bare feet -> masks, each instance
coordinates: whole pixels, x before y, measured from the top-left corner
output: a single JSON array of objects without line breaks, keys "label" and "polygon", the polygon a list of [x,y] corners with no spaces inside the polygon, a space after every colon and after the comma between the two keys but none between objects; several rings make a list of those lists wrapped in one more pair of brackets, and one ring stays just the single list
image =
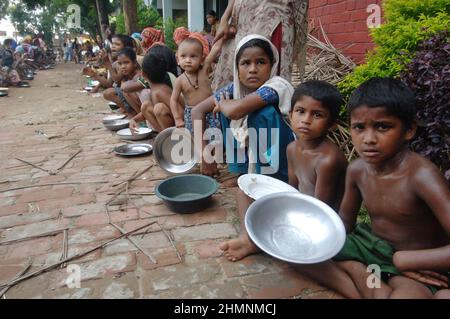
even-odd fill
[{"label": "bare feet", "polygon": [[256,245],[251,242],[250,238],[246,234],[230,240],[221,244],[219,248],[224,251],[224,256],[230,261],[234,262],[240,260],[249,255],[259,252],[260,250]]}]

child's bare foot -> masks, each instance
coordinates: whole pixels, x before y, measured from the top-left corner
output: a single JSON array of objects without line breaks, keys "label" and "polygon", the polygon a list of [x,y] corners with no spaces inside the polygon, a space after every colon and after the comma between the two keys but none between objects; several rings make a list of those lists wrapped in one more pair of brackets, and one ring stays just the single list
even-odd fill
[{"label": "child's bare foot", "polygon": [[240,260],[249,255],[259,252],[260,250],[256,245],[252,243],[248,235],[240,235],[239,237],[228,241],[221,244],[219,248],[224,251],[224,256],[230,261],[234,262]]}]

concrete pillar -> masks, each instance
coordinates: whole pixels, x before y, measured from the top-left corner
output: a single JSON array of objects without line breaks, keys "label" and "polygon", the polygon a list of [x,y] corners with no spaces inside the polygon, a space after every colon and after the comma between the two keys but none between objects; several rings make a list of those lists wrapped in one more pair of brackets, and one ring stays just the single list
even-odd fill
[{"label": "concrete pillar", "polygon": [[165,23],[169,18],[173,18],[173,7],[172,0],[163,0],[162,3],[163,19]]},{"label": "concrete pillar", "polygon": [[203,1],[195,0],[188,0],[188,27],[190,31],[195,32],[195,31],[199,32],[203,31],[204,27],[204,6]]}]

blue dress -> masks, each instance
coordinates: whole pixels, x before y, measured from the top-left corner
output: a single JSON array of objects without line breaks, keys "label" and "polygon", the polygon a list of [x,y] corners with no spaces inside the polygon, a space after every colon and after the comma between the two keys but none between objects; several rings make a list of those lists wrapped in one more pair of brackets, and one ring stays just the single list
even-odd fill
[{"label": "blue dress", "polygon": [[[220,114],[221,127],[224,138],[224,144],[227,164],[230,172],[240,174],[244,174],[248,173],[249,164],[248,149],[251,147],[256,158],[256,173],[270,176],[288,183],[288,170],[286,150],[289,143],[295,139],[293,133],[284,120],[278,106],[279,99],[276,91],[271,88],[262,86],[255,93],[263,99],[268,105],[247,115],[247,124],[249,131],[249,144],[244,148],[239,147],[238,142],[234,137],[229,128],[231,120]],[[233,84],[231,84],[215,92],[216,99],[220,99],[223,92],[227,92],[232,98],[233,92]]]}]

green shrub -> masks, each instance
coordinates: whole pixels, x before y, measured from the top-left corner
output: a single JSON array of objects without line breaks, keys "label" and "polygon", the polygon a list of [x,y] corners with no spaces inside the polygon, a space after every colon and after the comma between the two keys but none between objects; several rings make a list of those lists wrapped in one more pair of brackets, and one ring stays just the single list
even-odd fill
[{"label": "green shrub", "polygon": [[175,29],[182,26],[187,27],[187,17],[183,16],[183,17],[179,18],[174,21],[173,19],[169,18],[165,23],[165,44],[170,48],[173,50],[176,50],[176,45],[173,39],[173,34]]},{"label": "green shrub", "polygon": [[[163,29],[163,20],[158,11],[151,7],[146,6],[143,0],[137,0],[138,23],[139,31],[141,31],[146,27],[151,26],[159,29]],[[125,19],[123,13],[116,17],[116,33],[121,34],[126,34],[125,25]]]},{"label": "green shrub", "polygon": [[384,0],[384,10],[386,23],[371,32],[373,40],[376,46],[374,51],[369,53],[366,60],[366,64],[358,66],[355,70],[342,81],[338,83],[338,87],[343,95],[348,97],[354,89],[367,80],[375,76],[388,76],[397,77],[404,68],[407,63],[411,60],[419,44],[426,39],[441,31],[448,29],[450,18],[450,6],[448,0]]}]

